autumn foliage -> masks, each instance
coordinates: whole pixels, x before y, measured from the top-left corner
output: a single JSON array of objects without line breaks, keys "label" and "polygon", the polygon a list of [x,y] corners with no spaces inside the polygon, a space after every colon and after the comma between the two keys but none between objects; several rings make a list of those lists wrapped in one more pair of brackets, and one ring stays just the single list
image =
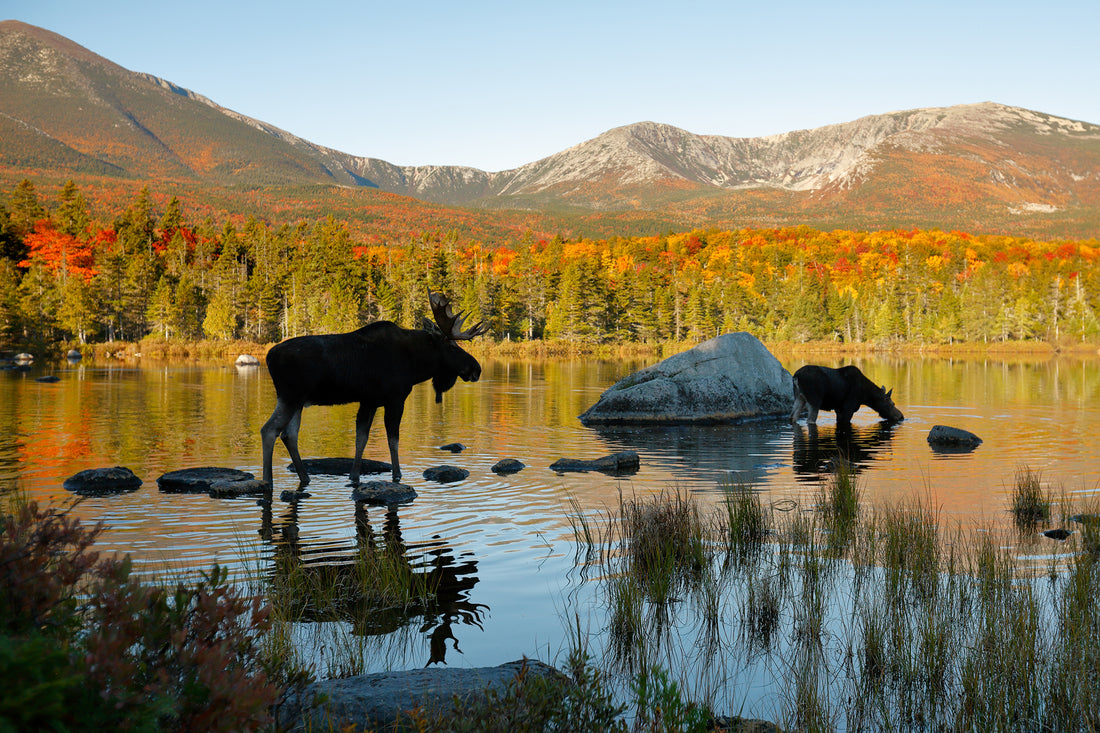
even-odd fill
[{"label": "autumn foliage", "polygon": [[[347,330],[380,318],[415,327],[425,312],[427,288],[449,291],[462,309],[489,323],[497,340],[555,339],[578,343],[621,343],[704,339],[726,331],[745,330],[767,341],[936,344],[1047,341],[1058,345],[1100,341],[1100,278],[1097,274],[1098,240],[1053,240],[941,230],[823,231],[807,227],[703,229],[653,236],[564,237],[527,232],[479,231],[475,224],[444,230],[415,229],[399,235],[378,208],[378,229],[361,216],[356,225],[322,216],[271,224],[254,217],[189,220],[179,199],[156,197],[146,189],[101,223],[80,212],[79,192],[67,186],[54,212],[27,193],[26,184],[12,194],[8,222],[36,219],[5,251],[25,251],[19,259],[0,258],[0,343],[73,340],[214,339],[272,342],[298,334]],[[384,197],[374,197],[369,205],[385,208]]]}]

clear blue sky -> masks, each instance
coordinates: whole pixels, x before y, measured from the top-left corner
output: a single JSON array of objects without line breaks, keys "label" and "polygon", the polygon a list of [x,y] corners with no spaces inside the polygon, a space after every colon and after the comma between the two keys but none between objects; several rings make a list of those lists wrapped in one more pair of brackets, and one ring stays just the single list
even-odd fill
[{"label": "clear blue sky", "polygon": [[401,165],[468,165],[495,172],[532,162],[622,125],[647,120],[669,124],[700,134],[753,137],[821,126],[894,110],[993,101],[1100,124],[1100,0],[883,2],[809,2],[777,0],[582,2],[359,0],[235,1],[0,0],[0,19],[16,19],[54,31],[127,68],[157,75],[208,97],[222,105],[328,147]]}]

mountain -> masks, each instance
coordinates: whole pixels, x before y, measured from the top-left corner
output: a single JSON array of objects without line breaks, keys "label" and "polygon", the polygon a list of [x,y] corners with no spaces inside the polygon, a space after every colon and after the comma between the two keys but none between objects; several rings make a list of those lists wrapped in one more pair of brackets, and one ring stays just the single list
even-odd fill
[{"label": "mountain", "polygon": [[830,126],[756,138],[699,135],[667,125],[645,122],[619,127],[554,155],[508,171],[490,172],[459,166],[403,166],[333,150],[225,108],[201,95],[145,73],[129,71],[52,32],[16,21],[0,21],[0,169],[103,176],[127,180],[187,182],[200,185],[250,187],[330,185],[376,189],[439,204],[482,208],[571,211],[580,216],[651,212],[663,223],[789,223],[879,227],[892,226],[1009,227],[1095,234],[1100,210],[1100,126],[993,103],[893,112]]}]

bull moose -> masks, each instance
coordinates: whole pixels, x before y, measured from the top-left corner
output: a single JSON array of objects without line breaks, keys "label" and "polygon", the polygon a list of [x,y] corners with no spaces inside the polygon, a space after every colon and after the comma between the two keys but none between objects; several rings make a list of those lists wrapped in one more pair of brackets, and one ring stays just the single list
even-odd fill
[{"label": "bull moose", "polygon": [[891,399],[892,391],[876,385],[861,372],[857,366],[849,365],[835,369],[816,365],[804,365],[793,374],[794,392],[794,405],[791,416],[791,423],[796,424],[804,409],[808,409],[807,424],[816,425],[819,410],[835,411],[838,428],[850,426],[852,415],[863,405],[873,409],[884,419],[895,422],[904,420],[904,416]]},{"label": "bull moose", "polygon": [[356,419],[355,454],[350,476],[352,485],[358,485],[362,457],[376,410],[384,407],[384,422],[395,484],[401,477],[398,455],[399,431],[405,401],[413,386],[431,378],[438,404],[460,376],[466,382],[478,381],[482,369],[476,359],[458,346],[457,341],[475,338],[489,329],[481,322],[464,331],[465,315],[453,312],[446,295],[429,291],[429,302],[440,331],[403,328],[389,321],[378,321],[348,333],[294,337],[278,344],[269,350],[266,361],[278,400],[273,413],[261,429],[263,452],[263,482],[273,487],[272,462],[275,439],[281,438],[289,453],[303,488],[310,482],[296,445],[304,406],[360,403]]}]

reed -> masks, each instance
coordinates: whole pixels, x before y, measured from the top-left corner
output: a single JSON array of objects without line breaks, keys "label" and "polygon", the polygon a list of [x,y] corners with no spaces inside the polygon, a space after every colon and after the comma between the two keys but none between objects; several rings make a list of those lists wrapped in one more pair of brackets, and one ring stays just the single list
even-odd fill
[{"label": "reed", "polygon": [[[1100,566],[1095,525],[1080,521],[1067,545],[1066,564],[1046,575],[1021,562],[1007,536],[995,528],[947,529],[926,497],[863,511],[860,487],[841,469],[822,489],[817,510],[774,514],[748,486],[727,484],[711,518],[683,494],[670,493],[622,502],[620,530],[604,558],[610,571],[603,577],[618,656],[635,660],[615,671],[629,676],[641,674],[654,659],[679,660],[683,671],[718,666],[726,670],[762,664],[776,680],[780,706],[773,719],[785,728],[803,730],[1049,730],[1094,731],[1100,723]],[[702,679],[679,686],[680,694],[720,702],[737,694]],[[655,591],[644,575],[697,579]],[[1038,473],[1018,471],[1018,484],[1037,484]],[[722,624],[738,618],[738,634],[722,634]]]},{"label": "reed", "polygon": [[1019,467],[1015,473],[1011,509],[1015,524],[1021,531],[1033,529],[1037,523],[1049,521],[1051,517],[1051,508],[1053,504],[1053,495],[1049,490],[1043,491],[1040,472],[1034,471],[1027,467]]}]

